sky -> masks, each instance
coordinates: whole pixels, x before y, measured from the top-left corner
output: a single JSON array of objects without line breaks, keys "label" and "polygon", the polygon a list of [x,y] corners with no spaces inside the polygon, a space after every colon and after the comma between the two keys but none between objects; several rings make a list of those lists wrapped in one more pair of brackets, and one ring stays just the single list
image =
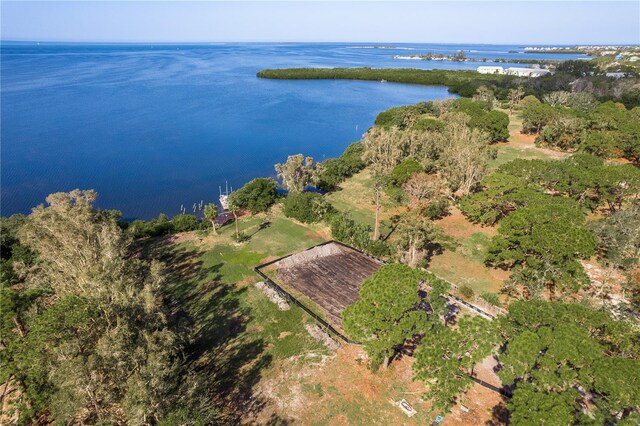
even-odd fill
[{"label": "sky", "polygon": [[640,1],[410,1],[406,2],[374,1],[230,1],[57,1],[1,0],[1,40],[21,41],[118,42],[376,42],[455,43],[544,44],[640,44]]}]

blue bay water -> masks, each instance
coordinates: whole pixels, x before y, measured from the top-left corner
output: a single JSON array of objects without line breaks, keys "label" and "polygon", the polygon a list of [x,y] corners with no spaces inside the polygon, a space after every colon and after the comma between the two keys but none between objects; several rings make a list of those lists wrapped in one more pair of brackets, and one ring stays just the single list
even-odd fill
[{"label": "blue bay water", "polygon": [[[507,53],[518,46],[401,45],[399,49],[360,49],[347,44],[222,44],[200,45],[96,45],[4,43],[1,54],[1,215],[28,211],[52,192],[92,188],[100,192],[98,207],[121,210],[126,218],[151,218],[162,212],[174,215],[183,203],[188,211],[194,202],[218,200],[218,186],[227,181],[235,188],[258,176],[274,176],[273,163],[285,161],[287,155],[300,153],[321,159],[338,156],[350,143],[356,141],[371,126],[377,113],[390,107],[451,96],[444,87],[427,87],[374,82],[340,81],[284,81],[257,79],[256,72],[265,68],[294,67],[353,67],[476,68],[480,63],[467,63],[393,60],[395,54],[441,53],[450,54],[460,49],[470,50],[469,57],[537,57],[528,53]],[[552,55],[537,56],[552,59]]]}]

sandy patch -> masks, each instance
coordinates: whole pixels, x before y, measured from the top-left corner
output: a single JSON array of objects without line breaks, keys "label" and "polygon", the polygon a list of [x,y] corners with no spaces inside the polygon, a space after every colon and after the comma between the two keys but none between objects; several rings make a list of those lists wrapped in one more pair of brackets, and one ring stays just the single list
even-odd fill
[{"label": "sandy patch", "polygon": [[[452,410],[450,414],[445,417],[444,426],[455,425],[464,425],[507,424],[500,421],[497,417],[493,415],[493,409],[504,400],[500,394],[476,384],[467,392],[461,396],[460,401]],[[467,407],[468,412],[464,411],[461,406]]]},{"label": "sandy patch", "polygon": [[503,146],[510,146],[517,149],[538,151],[554,159],[563,159],[573,154],[552,149],[536,146],[535,141],[537,135],[531,134],[525,134],[518,131],[512,131],[508,142]]},{"label": "sandy patch", "polygon": [[450,210],[450,215],[447,216],[434,222],[442,231],[448,235],[458,239],[465,239],[476,233],[483,233],[491,237],[497,234],[497,227],[493,226],[484,226],[470,222],[457,207],[452,206]]},{"label": "sandy patch", "polygon": [[[254,424],[262,424],[275,413],[294,424],[360,425],[387,424],[402,425],[424,424],[429,404],[420,398],[426,387],[420,382],[413,382],[411,368],[413,360],[406,357],[393,361],[388,370],[371,373],[366,362],[366,356],[361,347],[353,345],[345,345],[329,356],[302,356],[280,361],[258,385],[256,395],[267,400],[267,405],[257,418],[247,420]],[[399,401],[404,398],[419,412],[411,420],[396,406],[392,405],[391,401]]]}]

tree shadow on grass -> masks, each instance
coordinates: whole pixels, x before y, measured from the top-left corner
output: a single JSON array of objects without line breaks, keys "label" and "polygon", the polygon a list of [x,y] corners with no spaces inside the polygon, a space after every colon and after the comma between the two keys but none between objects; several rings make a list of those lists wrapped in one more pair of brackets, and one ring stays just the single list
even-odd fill
[{"label": "tree shadow on grass", "polygon": [[[156,239],[156,241],[147,241],[142,250],[143,256],[160,260],[164,263],[168,278],[165,291],[172,322],[184,335],[188,335],[187,359],[197,372],[206,378],[212,398],[222,410],[226,423],[235,424],[244,419],[256,417],[264,408],[267,401],[254,395],[254,387],[261,379],[263,370],[271,365],[272,356],[266,352],[266,344],[262,339],[247,332],[247,324],[253,319],[251,308],[241,303],[242,298],[246,297],[247,287],[239,288],[232,284],[224,283],[220,271],[224,263],[219,263],[205,267],[201,259],[202,253],[198,249],[177,245],[166,239]],[[287,424],[286,420],[273,415],[270,424]]]}]

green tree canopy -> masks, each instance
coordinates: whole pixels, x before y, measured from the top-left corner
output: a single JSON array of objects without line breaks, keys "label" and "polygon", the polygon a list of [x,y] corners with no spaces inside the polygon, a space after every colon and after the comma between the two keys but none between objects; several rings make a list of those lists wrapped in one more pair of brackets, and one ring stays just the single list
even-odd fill
[{"label": "green tree canopy", "polygon": [[283,203],[283,211],[286,217],[294,218],[304,223],[313,223],[321,221],[326,216],[333,211],[332,207],[320,194],[312,192],[303,192],[301,193],[292,193],[288,194]]},{"label": "green tree canopy", "polygon": [[585,219],[583,213],[574,208],[568,207],[562,198],[559,203],[554,197],[547,196],[534,205],[519,209],[501,221],[498,230],[498,234],[493,239],[487,254],[487,262],[502,267],[515,268],[512,278],[515,282],[524,284],[530,294],[537,295],[547,287],[554,294],[556,290],[574,292],[590,282],[578,260],[588,258],[595,253],[596,240],[593,234],[585,228]]},{"label": "green tree canopy", "polygon": [[498,341],[496,323],[484,319],[478,316],[461,318],[456,329],[450,328],[437,321],[431,322],[431,328],[425,333],[416,352],[413,368],[415,378],[423,381],[428,384],[427,398],[431,400],[434,408],[439,410],[448,411],[455,403],[455,398],[469,388],[473,383],[470,377],[474,365],[491,354]]},{"label": "green tree canopy", "polygon": [[343,313],[343,327],[351,339],[362,343],[370,358],[371,368],[375,370],[382,364],[387,365],[390,358],[394,355],[397,346],[401,345],[408,339],[425,331],[427,317],[424,311],[414,309],[420,301],[418,290],[418,282],[428,277],[425,273],[414,270],[405,265],[391,264],[382,267],[362,284],[358,301],[346,308]]},{"label": "green tree canopy", "polygon": [[46,198],[48,205],[35,208],[19,232],[20,241],[38,255],[38,261],[26,273],[24,287],[31,290],[18,294],[2,293],[3,310],[8,304],[18,314],[40,294],[49,296],[37,301],[39,309],[21,318],[26,323],[25,332],[2,350],[1,377],[13,377],[24,390],[24,406],[19,408],[25,420],[43,415],[58,423],[113,423],[146,424],[159,422],[177,410],[187,410],[192,413],[191,422],[207,423],[216,419],[216,413],[209,402],[200,398],[207,392],[204,384],[191,374],[183,352],[186,342],[169,326],[160,292],[164,279],[161,265],[137,260],[132,254],[129,239],[123,234],[112,213],[93,209],[96,192],[75,190],[68,193],[55,193]]},{"label": "green tree canopy", "polygon": [[640,368],[638,331],[628,322],[614,319],[607,313],[580,304],[534,300],[513,302],[510,306],[508,315],[501,319],[501,329],[506,339],[506,350],[498,356],[503,367],[499,374],[503,384],[515,387],[513,398],[508,401],[507,407],[511,414],[511,421],[516,424],[611,424],[618,423],[631,424],[640,417]]},{"label": "green tree canopy", "polygon": [[[554,120],[557,115],[556,109],[548,104],[536,103],[527,103],[522,112],[523,124],[522,130],[527,133],[540,133],[546,125]],[[522,100],[524,102],[526,98]]]},{"label": "green tree canopy", "polygon": [[547,196],[533,189],[530,189],[521,178],[507,173],[499,172],[495,172],[483,179],[480,184],[484,188],[480,191],[461,198],[459,206],[462,212],[472,221],[490,225],[494,224],[519,208],[538,203],[540,199]]},{"label": "green tree canopy", "polygon": [[409,178],[418,173],[424,171],[424,168],[419,162],[412,158],[407,158],[394,167],[391,171],[390,176],[390,182],[394,185],[400,186],[406,182]]},{"label": "green tree canopy", "polygon": [[348,147],[340,157],[326,160],[319,164],[316,171],[315,182],[316,187],[322,191],[332,191],[336,189],[341,182],[364,168],[365,164],[362,158],[364,148],[361,142],[355,142]]},{"label": "green tree canopy", "polygon": [[253,214],[268,210],[271,205],[274,204],[277,198],[277,182],[269,178],[256,178],[249,182],[239,189],[233,192],[229,197],[229,202],[233,204],[236,208],[247,209]]}]

